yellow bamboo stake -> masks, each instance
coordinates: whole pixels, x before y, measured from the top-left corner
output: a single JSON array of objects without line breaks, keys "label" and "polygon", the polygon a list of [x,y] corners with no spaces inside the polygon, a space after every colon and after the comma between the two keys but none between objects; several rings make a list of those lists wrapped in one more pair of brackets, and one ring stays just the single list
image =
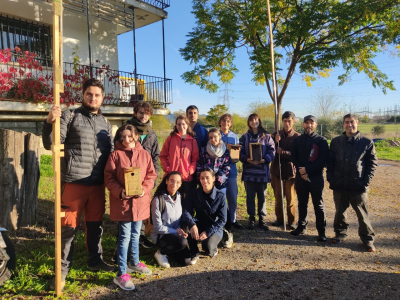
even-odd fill
[{"label": "yellow bamboo stake", "polygon": [[[61,168],[60,161],[63,156],[63,146],[60,142],[60,118],[57,118],[53,124],[52,135],[53,146],[52,144],[53,163],[53,167],[55,175],[55,285],[56,295],[58,296],[62,295],[61,284],[61,219],[63,216],[61,212]],[[62,0],[55,0],[53,3],[53,97],[54,105],[60,105],[60,94],[63,90],[62,54],[62,23],[63,13]]]},{"label": "yellow bamboo stake", "polygon": [[[271,21],[270,2],[267,0],[268,20],[269,29],[270,45],[271,63],[272,73],[273,95],[275,107],[275,128],[278,135],[279,133],[280,125],[278,105],[277,92],[277,88],[275,72],[274,53],[273,35]],[[281,196],[283,216],[283,227],[286,232],[286,215],[284,199],[283,184],[281,170],[281,163],[280,156],[278,153],[279,169],[280,178]],[[279,141],[278,146],[279,148]]]}]

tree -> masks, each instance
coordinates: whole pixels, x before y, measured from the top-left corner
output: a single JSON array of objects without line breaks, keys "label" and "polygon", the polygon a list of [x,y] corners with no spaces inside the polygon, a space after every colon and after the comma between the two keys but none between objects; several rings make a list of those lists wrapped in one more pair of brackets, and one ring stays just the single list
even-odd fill
[{"label": "tree", "polygon": [[169,132],[171,129],[171,127],[169,122],[165,115],[154,115],[152,117],[151,115],[152,126],[153,130],[158,133],[159,132],[168,130]]},{"label": "tree", "polygon": [[227,112],[228,110],[226,106],[222,104],[218,104],[214,106],[208,111],[208,114],[206,118],[206,119],[209,123],[211,125],[215,127],[218,127],[218,121],[220,117],[221,116]]},{"label": "tree", "polygon": [[239,115],[234,113],[232,116],[232,123],[233,123],[232,127],[232,131],[236,133],[237,134],[242,134],[246,132],[248,128],[247,123],[247,119]]},{"label": "tree", "polygon": [[[377,53],[383,51],[385,45],[392,44],[398,45],[400,40],[399,31],[400,5],[398,0],[355,0],[349,1],[327,0],[270,0],[275,51],[276,74],[280,90],[277,96],[277,105],[280,113],[281,104],[295,70],[302,75],[308,86],[319,77],[328,77],[333,68],[342,65],[345,73],[338,77],[340,85],[348,81],[354,71],[359,73],[364,72],[375,87],[379,86],[385,94],[387,89],[394,89],[393,84],[373,61]],[[184,59],[195,65],[193,69],[184,73],[181,77],[186,81],[214,93],[219,89],[211,75],[215,73],[222,83],[229,83],[238,70],[234,64],[235,50],[245,47],[248,54],[255,84],[266,85],[270,97],[274,103],[271,80],[272,76],[266,0],[193,0],[193,12],[197,20],[196,25],[188,35],[189,39],[180,52]]]},{"label": "tree", "polygon": [[319,118],[334,119],[342,114],[343,114],[339,107],[341,103],[339,96],[336,91],[332,88],[327,88],[325,89],[317,89],[317,91],[312,98],[311,103],[309,110]]},{"label": "tree", "polygon": [[180,115],[186,116],[186,112],[183,110],[177,110],[179,111],[174,111],[174,114],[173,112],[175,119]]},{"label": "tree", "polygon": [[383,134],[384,132],[385,134],[385,126],[383,125],[377,125],[373,127],[372,127],[371,131],[373,135],[379,136]]},{"label": "tree", "polygon": [[266,121],[268,119],[274,119],[275,117],[275,108],[273,104],[269,104],[266,102],[255,101],[255,102],[250,103],[248,107],[248,111],[249,115],[253,113],[255,113],[259,116],[262,121]]}]

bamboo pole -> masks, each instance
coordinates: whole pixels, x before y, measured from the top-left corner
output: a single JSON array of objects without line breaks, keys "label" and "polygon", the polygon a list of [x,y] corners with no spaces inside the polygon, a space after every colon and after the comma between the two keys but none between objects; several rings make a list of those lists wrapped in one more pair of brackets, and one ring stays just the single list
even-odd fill
[{"label": "bamboo pole", "polygon": [[[275,107],[275,127],[277,134],[279,134],[280,122],[279,118],[279,114],[277,94],[277,85],[275,73],[274,54],[273,35],[271,21],[270,2],[267,0],[268,20],[269,30],[270,44],[271,64],[273,91],[273,95]],[[281,157],[278,153],[279,171],[280,177],[281,197],[283,216],[283,226],[285,232],[286,230],[286,215],[284,199],[283,184],[281,169]],[[279,140],[278,142],[278,148],[279,146]]]},{"label": "bamboo pole", "polygon": [[[61,282],[61,219],[63,215],[61,211],[61,170],[60,161],[63,156],[63,146],[60,142],[60,118],[57,118],[53,124],[52,135],[53,146],[52,144],[53,163],[53,167],[55,175],[55,286],[56,295],[58,296],[62,295]],[[53,5],[53,84],[53,97],[54,105],[60,105],[60,94],[63,90],[62,54],[62,25],[63,11],[62,0],[54,0]]]}]

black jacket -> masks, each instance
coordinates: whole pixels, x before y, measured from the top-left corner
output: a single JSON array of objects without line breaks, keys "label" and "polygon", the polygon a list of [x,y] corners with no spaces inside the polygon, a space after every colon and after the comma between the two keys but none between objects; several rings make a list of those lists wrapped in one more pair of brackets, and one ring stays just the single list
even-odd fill
[{"label": "black jacket", "polygon": [[330,147],[330,158],[328,163],[327,176],[331,189],[345,191],[355,193],[361,193],[366,192],[374,174],[374,172],[377,166],[377,158],[374,143],[369,139],[358,133],[352,138],[348,138],[345,133],[332,139]]},{"label": "black jacket", "polygon": [[314,132],[310,135],[303,133],[293,141],[291,154],[293,162],[296,168],[297,174],[296,176],[300,177],[299,168],[301,167],[305,167],[309,177],[315,176],[319,176],[323,174],[323,169],[326,165],[329,155],[329,149],[327,140]]},{"label": "black jacket", "polygon": [[[159,160],[160,152],[158,140],[157,136],[153,129],[149,131],[149,132],[143,140],[139,139],[142,146],[151,156],[156,173],[159,174]],[[129,124],[132,124],[131,119],[130,119],[125,123]]]},{"label": "black jacket", "polygon": [[197,223],[199,230],[199,234],[204,230],[209,238],[213,233],[221,237],[223,234],[223,228],[227,220],[227,207],[225,194],[214,187],[210,195],[206,195],[203,191],[202,187],[199,187],[191,193],[182,214],[182,222],[190,228]]},{"label": "black jacket", "polygon": [[[63,182],[68,182],[86,185],[90,186],[95,185],[100,185],[104,183],[104,171],[109,155],[113,149],[111,124],[107,120],[100,112],[96,114],[89,112],[82,107],[76,109],[63,111],[60,121],[60,129],[61,143],[64,144],[64,156],[61,160],[61,178]],[[44,119],[42,137],[44,148],[50,151],[52,143],[52,124],[48,124]]]}]

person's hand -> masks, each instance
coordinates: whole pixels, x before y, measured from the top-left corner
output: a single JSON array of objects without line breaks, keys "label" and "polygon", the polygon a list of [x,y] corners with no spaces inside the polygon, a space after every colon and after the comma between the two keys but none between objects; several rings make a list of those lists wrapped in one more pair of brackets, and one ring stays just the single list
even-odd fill
[{"label": "person's hand", "polygon": [[143,197],[145,193],[143,189],[142,191],[142,193],[143,194],[134,196],[134,198],[142,198]]},{"label": "person's hand", "polygon": [[256,161],[254,161],[249,158],[246,160],[246,161],[251,164],[256,165],[259,163]]},{"label": "person's hand", "polygon": [[282,148],[278,147],[277,146],[276,151],[278,154],[282,154],[282,150],[283,152]]},{"label": "person's hand", "polygon": [[306,181],[308,181],[308,174],[306,173],[303,175],[301,175],[301,178]]},{"label": "person's hand", "polygon": [[179,228],[176,229],[179,236],[183,236],[185,238],[189,237],[188,236],[188,235],[183,229]]},{"label": "person's hand", "polygon": [[198,240],[199,236],[198,229],[196,225],[193,225],[190,229],[190,233],[192,238],[196,240]]},{"label": "person's hand", "polygon": [[56,119],[57,118],[61,117],[62,112],[61,111],[61,107],[57,105],[53,105],[55,106],[52,106],[47,117],[46,121],[48,124],[52,124]]},{"label": "person's hand", "polygon": [[275,142],[278,143],[281,139],[280,135],[277,133],[275,136]]},{"label": "person's hand", "polygon": [[307,173],[306,168],[304,167],[299,167],[299,171],[301,175],[303,175]]},{"label": "person's hand", "polygon": [[207,235],[205,231],[203,231],[199,236],[198,240],[201,241],[205,240],[206,238],[207,240]]},{"label": "person's hand", "polygon": [[121,198],[122,200],[126,200],[130,199],[130,197],[126,195],[126,192],[124,188],[121,193]]}]

